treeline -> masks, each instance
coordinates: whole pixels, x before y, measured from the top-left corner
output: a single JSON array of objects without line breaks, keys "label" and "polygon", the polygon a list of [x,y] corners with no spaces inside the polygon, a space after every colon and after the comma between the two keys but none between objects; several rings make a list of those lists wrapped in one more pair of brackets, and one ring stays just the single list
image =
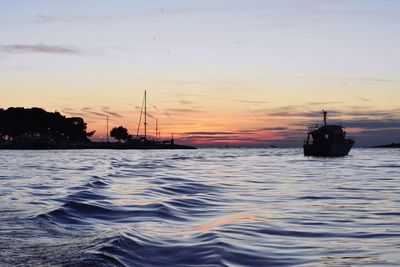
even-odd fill
[{"label": "treeline", "polygon": [[74,117],[68,118],[62,115],[58,112],[48,112],[40,108],[33,108],[27,109],[18,107],[16,108],[0,109],[0,140],[12,140],[23,135],[38,135],[58,140],[63,140],[73,142],[83,141],[88,142],[90,141],[88,137],[92,136],[95,132],[87,132],[87,125],[81,117]]}]

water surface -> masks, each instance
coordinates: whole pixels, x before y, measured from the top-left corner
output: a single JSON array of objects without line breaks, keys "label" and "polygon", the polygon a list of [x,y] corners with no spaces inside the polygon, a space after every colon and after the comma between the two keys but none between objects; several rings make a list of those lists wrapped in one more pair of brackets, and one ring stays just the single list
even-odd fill
[{"label": "water surface", "polygon": [[53,265],[58,266],[365,266],[397,266],[400,260],[400,150],[354,149],[348,157],[331,159],[304,157],[300,149],[200,149],[195,151],[114,151],[110,150],[54,151],[0,151],[0,265],[21,266]]}]

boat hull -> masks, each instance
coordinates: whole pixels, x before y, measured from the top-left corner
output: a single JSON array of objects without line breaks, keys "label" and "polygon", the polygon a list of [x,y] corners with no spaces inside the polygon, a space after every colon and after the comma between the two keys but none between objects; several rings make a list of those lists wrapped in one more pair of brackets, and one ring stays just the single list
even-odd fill
[{"label": "boat hull", "polygon": [[329,157],[340,157],[348,155],[354,143],[345,143],[341,144],[337,144],[324,146],[316,146],[312,144],[306,144],[303,146],[304,150],[304,155],[307,156]]}]

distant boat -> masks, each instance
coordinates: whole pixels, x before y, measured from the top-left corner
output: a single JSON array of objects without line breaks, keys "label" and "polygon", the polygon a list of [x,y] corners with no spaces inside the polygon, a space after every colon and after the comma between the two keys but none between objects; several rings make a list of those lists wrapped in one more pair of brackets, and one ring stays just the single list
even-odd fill
[{"label": "distant boat", "polygon": [[355,142],[353,138],[346,138],[346,132],[344,131],[342,126],[336,125],[327,125],[327,112],[323,110],[324,122],[324,126],[318,128],[318,126],[314,127],[309,130],[307,138],[304,142],[303,149],[304,147],[304,155],[307,156],[338,157],[348,155]]},{"label": "distant boat", "polygon": [[[147,116],[148,118],[147,109],[147,93],[145,89],[139,120],[136,137],[128,139],[122,144],[116,144],[115,146],[119,146],[123,149],[196,149],[195,147],[184,145],[179,145],[175,143],[174,135],[172,134],[170,140],[161,140],[160,130],[158,126],[158,120],[156,117],[156,123],[155,134],[153,138],[148,136],[148,127]],[[144,117],[144,123],[143,121],[144,129],[144,136],[139,136],[141,123],[142,121],[142,117]]]}]

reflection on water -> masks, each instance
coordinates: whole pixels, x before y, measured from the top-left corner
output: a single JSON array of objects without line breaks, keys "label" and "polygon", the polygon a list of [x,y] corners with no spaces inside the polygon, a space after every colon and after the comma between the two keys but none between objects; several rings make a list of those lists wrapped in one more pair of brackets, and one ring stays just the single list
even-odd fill
[{"label": "reflection on water", "polygon": [[354,149],[349,157],[329,159],[304,157],[299,149],[202,149],[191,151],[0,151],[0,265],[19,265],[116,266],[284,266],[300,265],[333,266],[397,265],[400,260],[400,180],[400,150]]}]

